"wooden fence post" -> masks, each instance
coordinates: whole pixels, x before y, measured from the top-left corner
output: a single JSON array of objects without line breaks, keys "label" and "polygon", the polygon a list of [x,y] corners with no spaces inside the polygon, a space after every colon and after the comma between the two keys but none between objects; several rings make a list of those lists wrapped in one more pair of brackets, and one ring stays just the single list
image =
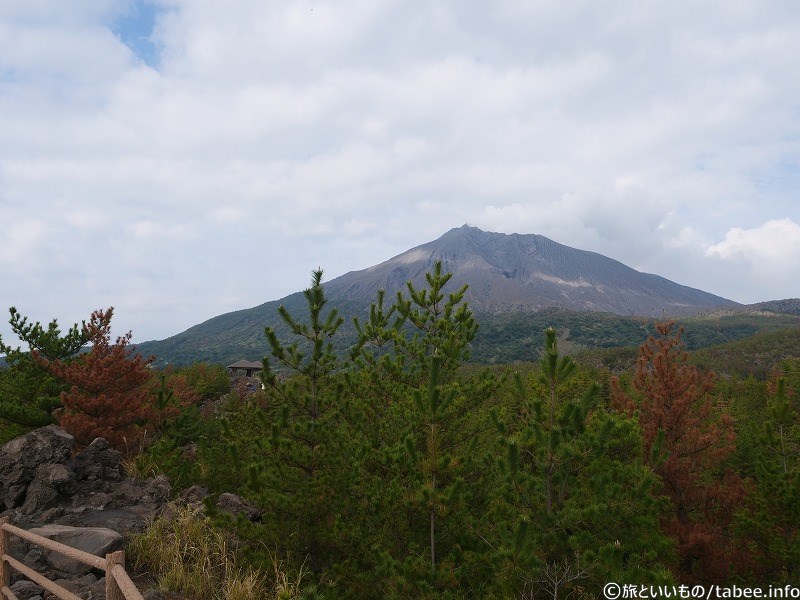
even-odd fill
[{"label": "wooden fence post", "polygon": [[6,523],[10,522],[11,518],[9,516],[0,518],[0,588],[10,586],[10,567],[2,557],[10,552],[10,535],[1,527]]},{"label": "wooden fence post", "polygon": [[120,550],[106,555],[106,562],[107,560],[105,575],[105,594],[106,600],[125,600],[125,596],[117,583],[112,571],[113,565],[121,565],[124,569],[125,560],[124,551]]}]

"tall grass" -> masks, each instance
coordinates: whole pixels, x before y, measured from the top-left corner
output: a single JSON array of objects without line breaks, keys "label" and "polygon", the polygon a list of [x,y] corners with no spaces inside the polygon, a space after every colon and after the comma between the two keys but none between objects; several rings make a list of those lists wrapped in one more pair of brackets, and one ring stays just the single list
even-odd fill
[{"label": "tall grass", "polygon": [[157,520],[144,533],[133,538],[128,548],[136,568],[149,572],[156,580],[161,589],[186,595],[194,600],[248,600],[259,599],[292,600],[301,598],[302,570],[295,579],[288,575],[283,563],[274,556],[273,563],[273,573],[266,574],[240,565],[234,549],[229,542],[226,534],[211,523],[210,519],[191,507],[177,507],[173,518]]}]

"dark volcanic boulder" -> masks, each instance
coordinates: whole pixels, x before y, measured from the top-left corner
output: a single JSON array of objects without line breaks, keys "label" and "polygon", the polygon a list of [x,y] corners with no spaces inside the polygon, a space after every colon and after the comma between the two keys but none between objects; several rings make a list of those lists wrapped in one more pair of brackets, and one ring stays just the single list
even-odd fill
[{"label": "dark volcanic boulder", "polygon": [[[169,481],[163,476],[142,480],[125,476],[121,454],[102,439],[97,439],[73,456],[74,438],[56,426],[47,426],[10,441],[0,449],[0,514],[10,517],[13,524],[43,536],[102,557],[123,546],[124,538],[143,529],[161,512],[171,493]],[[103,598],[104,580],[89,572],[90,568],[52,552],[11,536],[11,554],[38,572],[70,589],[80,597]],[[41,600],[40,587],[21,580],[21,574],[15,573],[12,577],[12,588],[22,600]],[[158,593],[146,592],[145,598],[159,598]]]},{"label": "dark volcanic boulder", "polygon": [[21,505],[25,500],[25,492],[29,484],[36,476],[38,467],[43,464],[60,464],[65,463],[74,446],[74,437],[54,425],[50,425],[14,439],[0,448],[0,500],[5,508],[14,508]]},{"label": "dark volcanic boulder", "polygon": [[69,497],[76,492],[76,479],[74,473],[62,464],[45,463],[38,466],[35,471],[33,480],[28,485],[22,510],[27,515],[33,514],[55,506],[62,499]]},{"label": "dark volcanic boulder", "polygon": [[36,597],[41,597],[44,592],[43,588],[34,582],[26,580],[20,580],[9,587],[19,600],[29,600]]},{"label": "dark volcanic boulder", "polygon": [[234,516],[243,515],[250,521],[257,521],[261,519],[261,514],[260,510],[248,502],[240,496],[232,493],[221,493],[215,506],[220,510],[228,513]]},{"label": "dark volcanic boulder", "polygon": [[122,453],[110,447],[109,443],[104,438],[97,438],[73,459],[73,468],[78,480],[87,480],[92,481],[96,480],[117,481],[123,478]]},{"label": "dark volcanic boulder", "polygon": [[[46,538],[103,558],[109,553],[121,548],[122,544],[122,536],[117,532],[107,528],[95,527],[74,527],[50,524],[39,528],[30,529],[31,532]],[[68,558],[54,551],[44,550],[43,555],[45,560],[52,568],[61,573],[78,575],[88,572],[91,567],[73,559]]]},{"label": "dark volcanic boulder", "polygon": [[15,521],[24,527],[51,524],[85,527],[107,526],[110,522],[123,535],[143,529],[168,501],[171,490],[170,482],[163,476],[142,480],[125,476],[121,453],[111,447],[105,439],[98,438],[77,454],[71,455],[74,445],[73,437],[55,426],[48,426],[34,431],[8,442],[0,451],[0,513],[3,508],[10,509]]}]

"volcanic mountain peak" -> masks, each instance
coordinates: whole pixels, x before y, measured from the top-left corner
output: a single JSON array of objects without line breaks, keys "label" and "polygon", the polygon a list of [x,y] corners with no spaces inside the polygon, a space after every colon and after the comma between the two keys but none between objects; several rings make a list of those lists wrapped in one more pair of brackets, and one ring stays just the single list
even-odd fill
[{"label": "volcanic mountain peak", "polygon": [[[324,284],[330,305],[338,307],[351,316],[365,316],[379,289],[387,290],[389,302],[394,291],[405,290],[408,280],[418,288],[426,287],[425,273],[432,270],[436,261],[442,261],[444,270],[453,274],[445,293],[468,283],[467,301],[485,323],[499,313],[530,313],[553,307],[577,311],[614,313],[618,315],[651,317],[678,316],[735,308],[738,304],[699,290],[679,285],[658,276],[642,273],[599,254],[567,247],[540,235],[505,234],[486,232],[466,225],[447,232],[438,239],[411,249],[382,263],[363,270],[348,273]],[[303,315],[306,308],[303,294],[298,292],[284,298],[212,318],[170,338],[141,344],[140,349],[146,355],[157,354],[161,361],[188,364],[197,360],[230,362],[243,357],[261,357],[267,352],[263,333],[265,325],[286,332],[277,311],[282,303],[292,315]]]},{"label": "volcanic mountain peak", "polygon": [[469,284],[467,298],[473,308],[485,312],[534,311],[549,307],[608,312],[625,315],[657,316],[693,314],[714,308],[738,306],[734,302],[648,274],[642,273],[602,255],[565,246],[540,235],[526,235],[485,232],[475,227],[464,226],[450,230],[436,240],[413,248],[384,262],[361,271],[350,272],[326,284],[330,296],[353,300],[364,300],[374,297],[375,290],[382,289],[392,292],[403,288],[408,280],[418,287],[424,285],[424,275],[437,260],[442,262],[444,270],[452,273],[454,287]]}]

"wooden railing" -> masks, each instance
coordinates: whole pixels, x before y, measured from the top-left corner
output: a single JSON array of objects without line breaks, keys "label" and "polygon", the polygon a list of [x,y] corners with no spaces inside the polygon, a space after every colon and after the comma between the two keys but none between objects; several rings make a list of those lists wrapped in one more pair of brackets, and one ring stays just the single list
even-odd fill
[{"label": "wooden railing", "polygon": [[10,517],[2,517],[0,521],[0,600],[19,600],[10,589],[10,576],[12,568],[39,585],[60,600],[82,600],[78,596],[57,584],[10,556],[10,536],[14,535],[36,545],[105,572],[105,600],[145,600],[129,577],[124,566],[124,550],[107,554],[105,559],[32,533],[10,524]]}]

